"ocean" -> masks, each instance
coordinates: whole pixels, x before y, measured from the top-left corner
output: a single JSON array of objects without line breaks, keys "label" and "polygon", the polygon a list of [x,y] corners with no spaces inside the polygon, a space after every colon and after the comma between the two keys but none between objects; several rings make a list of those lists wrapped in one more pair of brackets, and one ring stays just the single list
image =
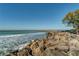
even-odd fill
[{"label": "ocean", "polygon": [[29,30],[1,30],[0,33],[0,56],[4,56],[15,50],[21,49],[27,44],[31,42],[31,40],[37,39],[41,39],[46,37],[46,32],[41,31]]}]

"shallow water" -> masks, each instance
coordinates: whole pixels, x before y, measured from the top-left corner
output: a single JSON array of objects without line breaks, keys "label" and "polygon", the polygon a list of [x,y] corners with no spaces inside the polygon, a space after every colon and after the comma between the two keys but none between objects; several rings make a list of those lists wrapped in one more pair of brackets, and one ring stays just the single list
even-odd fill
[{"label": "shallow water", "polygon": [[18,49],[23,46],[25,46],[23,45],[29,42],[34,39],[40,39],[46,37],[45,33],[46,35],[46,32],[36,32],[38,33],[33,33],[23,34],[9,35],[1,35],[0,38],[0,55],[4,56],[5,55],[6,55],[11,51],[17,50]]}]

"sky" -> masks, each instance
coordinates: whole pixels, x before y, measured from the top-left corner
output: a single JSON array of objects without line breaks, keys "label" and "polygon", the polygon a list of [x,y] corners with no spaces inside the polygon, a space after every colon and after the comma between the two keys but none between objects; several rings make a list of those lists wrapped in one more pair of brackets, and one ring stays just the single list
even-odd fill
[{"label": "sky", "polygon": [[43,4],[39,3],[41,4],[37,3],[38,4],[31,3],[33,4],[29,3],[31,4],[27,3],[18,3],[20,4],[16,3],[18,4],[11,3],[13,4],[9,3],[10,4],[6,3],[7,4],[0,3],[0,30],[5,30],[9,29],[7,30],[11,29],[20,30],[35,29],[35,30],[38,29],[38,30],[41,29],[63,29],[61,30],[66,29],[71,29],[71,27],[67,27],[66,25],[62,23],[62,21],[65,15],[69,12],[75,11],[75,10],[79,9],[79,4],[66,4],[68,3],[64,4],[66,3],[62,4],[61,3],[57,4],[55,3],[47,4]]}]

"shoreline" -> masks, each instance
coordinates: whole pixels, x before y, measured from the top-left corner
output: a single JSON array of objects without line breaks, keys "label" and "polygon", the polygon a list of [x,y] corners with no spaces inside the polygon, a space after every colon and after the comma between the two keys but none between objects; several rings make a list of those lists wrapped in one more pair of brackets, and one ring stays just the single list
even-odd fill
[{"label": "shoreline", "polygon": [[77,34],[73,34],[68,32],[48,32],[47,37],[42,39],[34,40],[30,41],[32,42],[30,43],[23,48],[24,49],[14,51],[7,55],[8,56],[71,56],[74,55],[72,56],[79,55],[79,49],[78,51],[79,47],[79,41],[78,37],[79,39],[79,36],[75,35]]},{"label": "shoreline", "polygon": [[28,42],[29,44],[32,39],[36,39],[39,38],[39,39],[45,36],[46,37],[45,33],[46,34],[45,32],[36,32],[38,33],[33,33],[21,34],[17,35],[19,34],[15,35],[11,35],[7,36],[9,35],[5,36],[0,36],[0,55],[5,55],[11,51],[16,51],[14,50],[22,49],[26,44],[27,46]]}]

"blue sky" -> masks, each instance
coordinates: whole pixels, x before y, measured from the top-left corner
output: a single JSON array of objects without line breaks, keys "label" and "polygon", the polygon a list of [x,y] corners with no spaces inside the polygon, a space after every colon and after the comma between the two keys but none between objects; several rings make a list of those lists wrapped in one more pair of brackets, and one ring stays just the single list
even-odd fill
[{"label": "blue sky", "polygon": [[1,31],[3,28],[4,30],[9,29],[18,29],[16,30],[25,29],[23,30],[28,29],[70,29],[70,27],[66,27],[62,22],[62,20],[67,13],[73,11],[77,10],[78,8],[79,10],[79,4],[52,4],[54,3],[50,4],[30,4],[24,3],[26,4],[0,4],[0,27]]}]

